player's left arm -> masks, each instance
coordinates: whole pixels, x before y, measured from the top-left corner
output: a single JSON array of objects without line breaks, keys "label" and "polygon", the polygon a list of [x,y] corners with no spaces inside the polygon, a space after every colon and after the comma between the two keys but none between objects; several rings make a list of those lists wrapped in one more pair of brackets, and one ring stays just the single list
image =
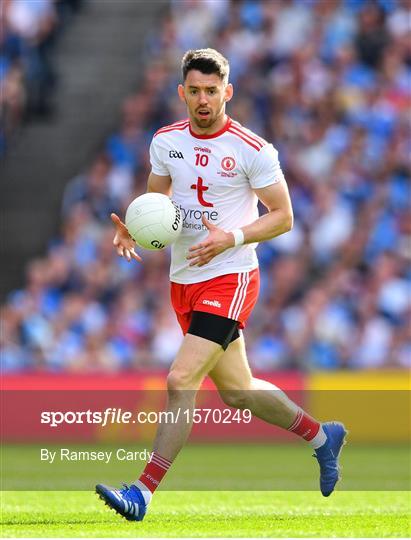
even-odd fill
[{"label": "player's left arm", "polygon": [[[291,202],[286,181],[283,179],[278,182],[262,188],[253,189],[259,199],[266,207],[268,212],[253,222],[240,228],[244,235],[244,244],[266,241],[291,230],[293,223],[293,214]],[[187,258],[191,261],[189,266],[202,266],[207,263],[213,258],[227,249],[234,247],[235,243],[234,234],[217,227],[208,221],[203,215],[202,221],[209,231],[208,237],[202,242],[190,248]]]},{"label": "player's left arm", "polygon": [[244,235],[244,243],[262,242],[273,238],[291,230],[293,223],[293,213],[291,201],[287,184],[285,179],[265,187],[254,190],[258,198],[264,205],[267,208],[268,212],[250,224],[241,228]]}]

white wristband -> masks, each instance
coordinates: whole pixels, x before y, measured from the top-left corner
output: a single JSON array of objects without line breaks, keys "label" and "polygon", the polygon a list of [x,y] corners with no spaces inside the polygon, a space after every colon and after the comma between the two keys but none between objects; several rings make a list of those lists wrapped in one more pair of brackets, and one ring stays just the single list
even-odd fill
[{"label": "white wristband", "polygon": [[238,228],[231,231],[234,237],[234,247],[240,246],[244,244],[244,234],[242,230]]}]

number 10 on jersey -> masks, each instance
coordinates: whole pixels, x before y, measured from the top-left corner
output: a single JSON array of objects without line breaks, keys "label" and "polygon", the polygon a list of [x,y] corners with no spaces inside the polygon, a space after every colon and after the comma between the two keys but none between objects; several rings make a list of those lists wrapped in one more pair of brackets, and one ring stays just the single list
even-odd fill
[{"label": "number 10 on jersey", "polygon": [[204,167],[208,165],[209,160],[209,156],[205,154],[203,154],[197,153],[196,155],[195,153],[196,159],[195,165],[197,166],[201,165],[200,166]]}]

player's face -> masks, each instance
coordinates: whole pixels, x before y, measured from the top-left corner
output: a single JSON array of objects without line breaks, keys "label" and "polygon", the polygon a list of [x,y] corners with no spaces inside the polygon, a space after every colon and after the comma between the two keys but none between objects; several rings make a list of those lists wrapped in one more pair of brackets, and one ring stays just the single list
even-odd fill
[{"label": "player's face", "polygon": [[184,85],[179,85],[178,91],[180,98],[186,103],[190,119],[196,126],[202,130],[207,130],[224,119],[226,102],[231,99],[233,91],[231,84],[225,84],[217,74],[204,74],[196,70],[192,70],[188,72]]}]

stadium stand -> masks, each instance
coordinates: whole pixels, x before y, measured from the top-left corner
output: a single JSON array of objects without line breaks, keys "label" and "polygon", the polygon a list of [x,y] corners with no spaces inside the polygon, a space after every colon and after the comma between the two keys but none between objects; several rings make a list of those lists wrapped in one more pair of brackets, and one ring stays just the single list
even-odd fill
[{"label": "stadium stand", "polygon": [[54,63],[54,52],[59,37],[73,15],[81,9],[82,0],[4,0],[0,14],[0,99],[1,113],[0,136],[0,156],[4,155],[9,141],[23,122],[35,119],[48,119],[53,112],[53,98],[57,85],[57,75]]},{"label": "stadium stand", "polygon": [[170,363],[180,342],[180,332],[168,302],[168,252],[143,253],[144,265],[130,264],[114,255],[109,211],[123,213],[130,199],[144,191],[149,168],[148,145],[157,127],[186,116],[176,97],[180,57],[186,49],[213,45],[230,59],[235,96],[228,113],[270,141],[278,150],[294,203],[295,223],[292,232],[258,246],[263,281],[260,300],[246,330],[251,366],[261,370],[296,368],[303,370],[362,369],[384,367],[409,368],[411,357],[411,331],[410,212],[411,191],[409,162],[410,126],[409,122],[411,61],[410,36],[410,8],[407,0],[370,2],[359,0],[202,1],[180,0],[170,2],[170,11],[146,43],[146,69],[140,89],[125,99],[122,108],[122,122],[87,169],[68,183],[63,200],[61,235],[51,241],[49,251],[29,264],[25,286],[10,293],[2,308],[1,358],[3,371],[38,370],[86,372],[163,367]]}]

